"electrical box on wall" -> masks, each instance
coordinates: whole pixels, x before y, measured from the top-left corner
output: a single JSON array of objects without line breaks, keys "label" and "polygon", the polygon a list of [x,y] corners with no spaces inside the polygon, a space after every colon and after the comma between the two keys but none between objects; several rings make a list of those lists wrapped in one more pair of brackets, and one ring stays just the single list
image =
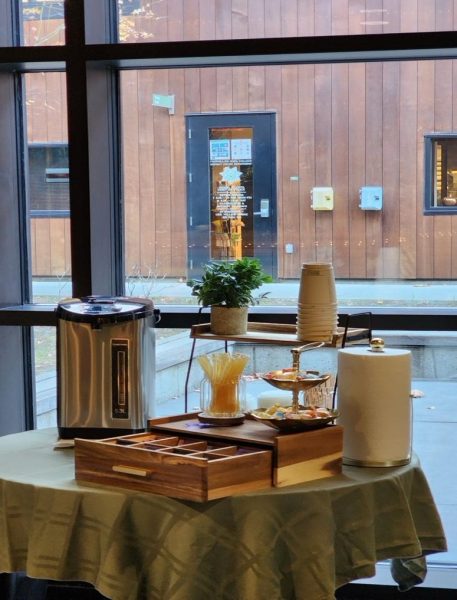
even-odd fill
[{"label": "electrical box on wall", "polygon": [[333,188],[329,187],[314,187],[311,191],[311,208],[315,210],[333,210],[334,204],[334,197]]},{"label": "electrical box on wall", "polygon": [[359,193],[360,202],[359,207],[363,210],[382,210],[383,202],[383,188],[379,186],[365,186],[360,188]]}]

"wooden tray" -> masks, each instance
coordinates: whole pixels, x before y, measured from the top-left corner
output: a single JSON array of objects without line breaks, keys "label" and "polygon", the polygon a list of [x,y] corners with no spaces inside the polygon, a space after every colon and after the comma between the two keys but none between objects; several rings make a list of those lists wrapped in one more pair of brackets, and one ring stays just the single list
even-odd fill
[{"label": "wooden tray", "polygon": [[[250,343],[260,343],[282,345],[295,345],[299,346],[307,343],[307,341],[298,339],[296,325],[288,324],[266,323],[261,323],[249,322],[246,334],[230,335],[219,335],[211,333],[210,328],[210,323],[198,324],[191,327],[190,337],[200,339],[226,340],[226,341]],[[348,328],[347,343],[369,339],[369,330],[361,328]],[[340,327],[337,331],[325,345],[329,347],[336,347],[341,345],[344,335],[344,328]]]}]

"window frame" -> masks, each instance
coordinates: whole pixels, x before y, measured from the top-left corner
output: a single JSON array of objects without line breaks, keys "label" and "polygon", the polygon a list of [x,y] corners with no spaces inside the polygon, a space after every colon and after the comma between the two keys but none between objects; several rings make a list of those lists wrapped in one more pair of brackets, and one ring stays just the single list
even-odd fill
[{"label": "window frame", "polygon": [[424,215],[448,215],[457,214],[457,206],[438,206],[434,204],[435,189],[434,185],[435,163],[435,159],[434,144],[439,140],[446,140],[453,139],[457,142],[457,132],[433,132],[424,135]]}]

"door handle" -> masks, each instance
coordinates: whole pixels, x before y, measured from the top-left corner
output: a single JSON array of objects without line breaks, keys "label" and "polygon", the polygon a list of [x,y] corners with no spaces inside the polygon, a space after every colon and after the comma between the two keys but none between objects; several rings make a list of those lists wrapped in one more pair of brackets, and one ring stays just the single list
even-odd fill
[{"label": "door handle", "polygon": [[260,211],[252,213],[254,214],[252,215],[258,215],[262,218],[268,218],[270,215],[270,200],[268,199],[261,199],[260,202]]}]

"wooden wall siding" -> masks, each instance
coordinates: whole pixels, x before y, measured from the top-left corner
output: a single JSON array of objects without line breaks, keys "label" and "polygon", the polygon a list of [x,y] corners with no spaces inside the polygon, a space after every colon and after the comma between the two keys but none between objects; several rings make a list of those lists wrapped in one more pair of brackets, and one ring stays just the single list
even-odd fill
[{"label": "wooden wall siding", "polygon": [[[427,61],[354,64],[189,69],[122,72],[123,153],[125,194],[126,272],[148,276],[186,277],[187,246],[185,143],[185,115],[190,113],[275,110],[277,117],[278,270],[280,278],[296,278],[304,261],[332,261],[338,278],[363,279],[387,278],[426,279],[457,277],[457,222],[454,216],[423,216],[424,152],[423,135],[433,131],[457,131],[457,61]],[[157,19],[144,19],[137,29],[147,31],[155,41],[166,40],[357,34],[404,31],[448,30],[457,24],[457,0],[231,0],[170,0],[153,5]],[[64,266],[59,248],[68,247],[66,228],[53,228],[42,219],[33,223],[35,274],[57,274]],[[29,108],[29,137],[35,141],[49,141],[66,131],[53,131],[48,105],[54,93],[64,99],[64,86],[51,92],[51,75],[35,76],[32,91],[37,100]],[[384,210],[380,212],[359,209],[359,188],[364,185],[382,185],[384,190]],[[335,209],[331,212],[313,211],[310,206],[310,188],[329,185],[335,189]],[[150,105],[153,93],[175,94],[175,114]],[[296,253],[283,253],[284,243],[293,243]]]}]

